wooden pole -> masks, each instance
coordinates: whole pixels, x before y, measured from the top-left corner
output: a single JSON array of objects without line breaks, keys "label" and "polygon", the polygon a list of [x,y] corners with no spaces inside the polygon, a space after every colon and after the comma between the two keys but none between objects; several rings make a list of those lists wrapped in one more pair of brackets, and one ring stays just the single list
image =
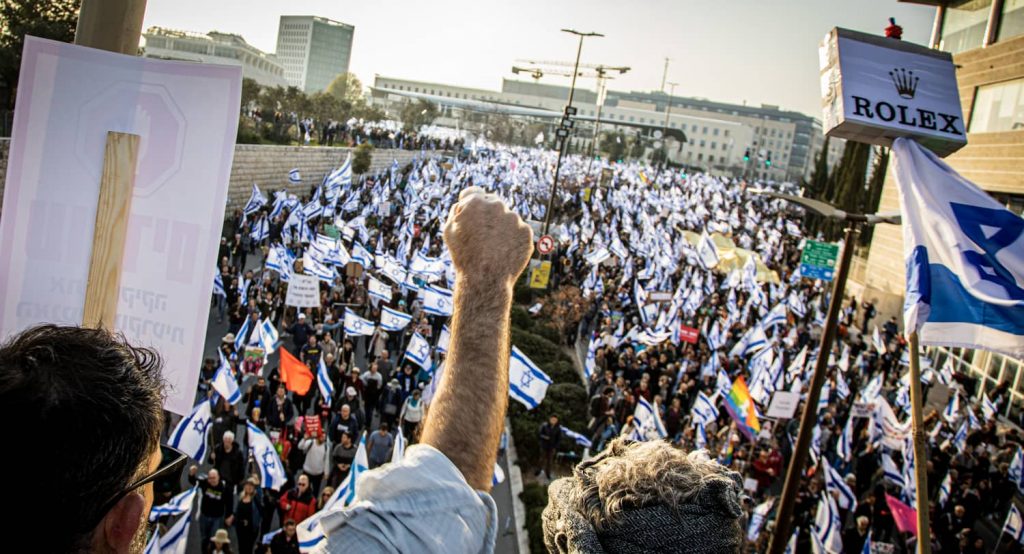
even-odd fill
[{"label": "wooden pole", "polygon": [[123,257],[135,178],[140,136],[115,132],[108,132],[106,142],[90,264],[87,283],[82,326],[112,328],[116,316]]},{"label": "wooden pole", "polygon": [[[83,326],[112,328],[116,314],[122,264],[139,148],[139,136],[108,131],[104,155],[104,160],[83,315]],[[137,55],[147,0],[82,0],[74,44],[129,55]]]},{"label": "wooden pole", "polygon": [[916,483],[917,535],[917,554],[930,554],[929,502],[926,465],[925,438],[926,434],[923,428],[923,405],[918,338],[916,331],[909,334],[910,362],[910,389],[912,421],[912,432],[914,455],[914,466]]},{"label": "wooden pole", "polygon": [[776,513],[775,526],[768,551],[772,554],[783,554],[791,535],[795,503],[809,451],[813,430],[817,423],[818,402],[824,381],[831,350],[838,328],[838,318],[843,302],[843,296],[860,223],[848,220],[840,263],[833,287],[814,371],[803,408],[798,435],[790,460],[783,489]]},{"label": "wooden pole", "polygon": [[75,44],[130,55],[137,55],[146,4],[146,0],[82,0],[75,37]]}]

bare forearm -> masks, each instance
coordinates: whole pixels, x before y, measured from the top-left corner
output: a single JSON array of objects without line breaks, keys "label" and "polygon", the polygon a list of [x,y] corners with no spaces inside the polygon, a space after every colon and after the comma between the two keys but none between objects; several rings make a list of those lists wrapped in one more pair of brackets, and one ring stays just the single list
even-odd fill
[{"label": "bare forearm", "polygon": [[492,481],[493,469],[508,402],[509,315],[512,299],[512,286],[502,279],[488,281],[487,277],[467,279],[459,278],[454,291],[454,314],[451,329],[451,340],[443,378],[426,418],[422,440],[445,454],[460,470],[470,485],[477,490],[490,490]]}]

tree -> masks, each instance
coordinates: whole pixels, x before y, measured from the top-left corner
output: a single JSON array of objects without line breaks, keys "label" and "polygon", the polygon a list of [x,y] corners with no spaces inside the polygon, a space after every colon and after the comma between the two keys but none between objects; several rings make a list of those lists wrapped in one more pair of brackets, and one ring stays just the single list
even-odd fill
[{"label": "tree", "polygon": [[[829,142],[830,138],[826,136],[821,150],[815,162],[815,168],[810,181],[807,185],[806,192],[806,196],[813,199],[824,200],[824,193],[828,189],[830,177],[828,166],[828,158]],[[824,225],[824,219],[817,214],[808,212],[805,216],[804,221],[804,229],[814,236]]]},{"label": "tree", "polygon": [[326,93],[316,93],[310,97],[311,112],[310,114],[319,124],[324,124],[329,120],[340,120],[343,115],[343,107],[342,102],[338,100],[336,96]]},{"label": "tree", "polygon": [[343,73],[334,78],[325,90],[326,93],[335,97],[339,102],[343,110],[347,113],[353,109],[359,107],[366,102],[363,97],[363,86],[357,77],[351,73]]},{"label": "tree", "polygon": [[[871,148],[869,144],[852,141],[847,141],[841,161],[834,171],[834,177],[831,181],[831,186],[826,192],[826,201],[847,212],[858,212],[862,207],[865,190],[868,160]],[[825,236],[826,240],[837,240],[842,234],[843,223],[830,220],[824,227]]]},{"label": "tree", "polygon": [[626,142],[625,138],[621,132],[616,132],[604,131],[599,144],[600,151],[606,154],[610,161],[617,161],[623,159],[626,149]]},{"label": "tree", "polygon": [[[861,209],[861,213],[874,213],[878,210],[886,175],[889,157],[889,149],[885,148],[879,148],[879,152],[874,165],[871,176],[867,185],[867,193],[864,197],[864,202]],[[865,226],[860,236],[860,243],[865,246],[870,244],[873,233],[874,226]]]},{"label": "tree", "polygon": [[24,36],[29,35],[65,42],[73,42],[81,0],[0,0],[0,107],[13,109],[24,41]]},{"label": "tree", "polygon": [[417,131],[422,127],[430,124],[438,117],[439,113],[435,105],[429,102],[422,100],[417,100],[414,102],[405,102],[400,111],[399,116],[406,131]]},{"label": "tree", "polygon": [[355,148],[355,152],[353,156],[352,165],[352,170],[354,174],[361,175],[367,172],[370,168],[372,163],[373,145],[368,142],[364,142]]},{"label": "tree", "polygon": [[240,108],[243,115],[245,114],[253,107],[258,105],[258,101],[261,93],[261,87],[254,79],[248,78],[243,78],[242,83]]}]

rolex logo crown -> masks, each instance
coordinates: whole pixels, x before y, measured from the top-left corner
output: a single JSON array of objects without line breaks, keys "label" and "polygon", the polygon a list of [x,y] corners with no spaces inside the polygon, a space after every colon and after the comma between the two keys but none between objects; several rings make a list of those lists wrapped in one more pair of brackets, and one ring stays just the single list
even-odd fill
[{"label": "rolex logo crown", "polygon": [[908,99],[914,98],[920,77],[915,77],[913,71],[902,68],[896,68],[888,73],[900,97]]}]

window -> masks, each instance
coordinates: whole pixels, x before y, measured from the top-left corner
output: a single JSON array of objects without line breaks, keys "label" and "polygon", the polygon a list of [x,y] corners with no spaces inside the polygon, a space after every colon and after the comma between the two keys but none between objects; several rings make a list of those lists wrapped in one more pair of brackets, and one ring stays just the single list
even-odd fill
[{"label": "window", "polygon": [[702,133],[703,135],[707,135],[708,131],[708,127],[704,126],[702,129]]},{"label": "window", "polygon": [[717,142],[713,141],[711,143],[711,149],[716,149],[717,147]]},{"label": "window", "polygon": [[702,148],[706,146],[706,143],[704,139],[700,140],[700,147],[702,147]]},{"label": "window", "polygon": [[698,153],[697,158],[698,161],[703,161],[703,153]]},{"label": "window", "polygon": [[730,135],[730,131],[728,130],[724,130],[724,137],[727,137],[727,139]]},{"label": "window", "polygon": [[698,128],[697,129],[697,125],[692,125],[691,130],[694,133],[696,133]]},{"label": "window", "polygon": [[1017,36],[1024,34],[1024,0],[1005,0],[1003,5],[998,34],[998,40],[1002,41]]},{"label": "window", "polygon": [[984,39],[991,4],[991,0],[962,0],[953,5],[947,7],[943,23],[942,36],[940,43],[941,49],[954,54],[982,46]]},{"label": "window", "polygon": [[713,131],[713,135],[715,136],[719,136],[719,134],[720,130],[718,128],[714,128]]},{"label": "window", "polygon": [[1007,131],[1024,129],[1024,78],[978,87],[973,106],[968,132],[977,133]]}]

